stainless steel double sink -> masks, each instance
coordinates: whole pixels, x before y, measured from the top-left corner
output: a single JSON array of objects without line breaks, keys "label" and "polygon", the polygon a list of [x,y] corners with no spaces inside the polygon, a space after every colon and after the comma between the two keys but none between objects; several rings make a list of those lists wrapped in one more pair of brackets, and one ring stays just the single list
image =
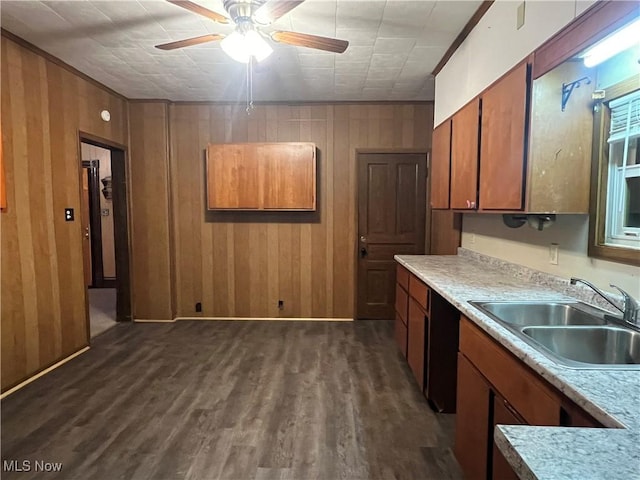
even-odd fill
[{"label": "stainless steel double sink", "polygon": [[611,313],[580,302],[489,301],[471,301],[469,303],[512,331],[528,343],[555,361],[567,367],[589,369],[640,369],[640,331],[626,326]]}]

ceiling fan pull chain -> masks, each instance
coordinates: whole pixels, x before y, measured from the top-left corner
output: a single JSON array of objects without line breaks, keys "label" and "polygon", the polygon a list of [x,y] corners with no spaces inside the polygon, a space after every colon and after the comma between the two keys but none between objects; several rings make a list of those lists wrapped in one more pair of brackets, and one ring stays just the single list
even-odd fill
[{"label": "ceiling fan pull chain", "polygon": [[253,55],[251,55],[249,59],[250,79],[250,109],[252,110],[254,109],[253,100]]},{"label": "ceiling fan pull chain", "polygon": [[249,74],[250,76],[250,71],[249,62],[247,62],[246,67],[246,88],[245,92],[246,96],[246,111],[247,115],[250,115],[250,104],[249,99],[250,81]]}]

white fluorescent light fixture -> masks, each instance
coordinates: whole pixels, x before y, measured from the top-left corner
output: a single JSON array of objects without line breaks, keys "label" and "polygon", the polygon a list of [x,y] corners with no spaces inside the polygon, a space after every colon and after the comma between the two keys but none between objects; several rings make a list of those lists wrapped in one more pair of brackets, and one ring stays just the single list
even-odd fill
[{"label": "white fluorescent light fixture", "polygon": [[585,66],[589,68],[596,66],[623,51],[634,46],[640,45],[640,18],[639,18],[588,49],[585,52],[582,56]]},{"label": "white fluorescent light fixture", "polygon": [[248,63],[252,55],[258,62],[267,58],[274,51],[269,44],[256,30],[249,30],[243,33],[237,30],[222,40],[221,45],[223,51],[233,59],[241,63]]}]

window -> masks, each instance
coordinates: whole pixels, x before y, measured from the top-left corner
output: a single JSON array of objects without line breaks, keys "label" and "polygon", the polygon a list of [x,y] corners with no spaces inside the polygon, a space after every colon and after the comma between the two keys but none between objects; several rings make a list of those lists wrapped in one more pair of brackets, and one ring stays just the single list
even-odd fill
[{"label": "window", "polygon": [[607,138],[609,159],[606,206],[605,235],[605,245],[627,247],[640,249],[640,90],[639,90],[609,102],[610,120],[609,134]]}]

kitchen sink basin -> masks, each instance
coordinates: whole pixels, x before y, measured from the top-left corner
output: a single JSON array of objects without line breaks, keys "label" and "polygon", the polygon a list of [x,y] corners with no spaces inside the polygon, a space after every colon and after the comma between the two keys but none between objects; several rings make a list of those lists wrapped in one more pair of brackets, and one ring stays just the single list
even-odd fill
[{"label": "kitchen sink basin", "polygon": [[581,302],[543,301],[470,301],[472,305],[516,334],[530,345],[560,364],[573,368],[596,369],[640,369],[640,330],[628,327],[614,315],[606,311]]},{"label": "kitchen sink basin", "polygon": [[614,365],[625,364],[629,365],[640,364],[640,332],[624,328],[611,326],[601,326],[597,327],[526,327],[522,329],[523,333],[554,354],[571,361],[589,364]]},{"label": "kitchen sink basin", "polygon": [[603,325],[607,323],[604,317],[605,312],[580,303],[542,302],[470,302],[476,307],[500,321],[516,326],[554,326],[577,325]]}]

